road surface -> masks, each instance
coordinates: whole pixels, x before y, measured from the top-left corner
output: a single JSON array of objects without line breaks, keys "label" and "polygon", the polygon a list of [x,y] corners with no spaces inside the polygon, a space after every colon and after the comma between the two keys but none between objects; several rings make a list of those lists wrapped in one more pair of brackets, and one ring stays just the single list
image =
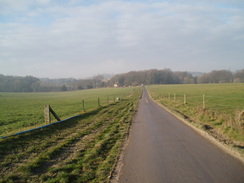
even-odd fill
[{"label": "road surface", "polygon": [[217,147],[201,136],[191,128],[186,125],[152,101],[149,97],[145,88],[140,102],[137,115],[133,123],[129,140],[122,163],[123,165],[120,172],[119,183],[201,183],[244,183],[244,165],[238,160],[234,158]]}]

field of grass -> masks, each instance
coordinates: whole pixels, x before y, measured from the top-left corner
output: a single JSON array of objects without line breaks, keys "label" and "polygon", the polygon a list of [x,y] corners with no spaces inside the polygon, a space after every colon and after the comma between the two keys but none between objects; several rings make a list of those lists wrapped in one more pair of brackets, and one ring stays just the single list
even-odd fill
[{"label": "field of grass", "polygon": [[175,111],[182,114],[186,118],[190,117],[193,120],[209,130],[217,132],[228,144],[229,141],[233,142],[241,147],[244,147],[244,122],[243,118],[244,108],[244,84],[235,84],[215,84],[181,85],[155,85],[147,87],[153,99],[162,104],[169,107]]},{"label": "field of grass", "polygon": [[[117,97],[123,98],[129,96],[133,90],[133,88],[108,88],[104,89],[100,89],[86,90],[71,92],[39,93],[0,93],[0,137],[6,135],[29,129],[35,127],[40,126],[45,124],[44,113],[44,105],[49,104],[62,120],[79,113],[83,111],[82,104],[82,100],[86,101],[85,102],[85,109],[89,110],[98,106],[98,98],[99,96],[101,105],[107,105],[109,99],[109,103],[114,102],[114,98]],[[53,117],[53,123],[55,120]]]},{"label": "field of grass", "polygon": [[122,100],[118,101],[92,109],[75,118],[40,129],[23,134],[9,137],[4,139],[0,139],[0,182],[46,182],[51,183],[58,182],[62,183],[69,182],[107,182],[115,165],[119,153],[125,137],[128,132],[131,122],[136,111],[139,98],[141,95],[141,88],[133,89],[118,89],[123,95],[131,94]]}]

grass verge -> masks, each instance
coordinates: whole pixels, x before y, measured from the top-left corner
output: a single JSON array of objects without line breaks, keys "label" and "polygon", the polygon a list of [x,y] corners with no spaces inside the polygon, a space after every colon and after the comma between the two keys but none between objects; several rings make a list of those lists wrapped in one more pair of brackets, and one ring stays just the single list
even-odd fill
[{"label": "grass verge", "polygon": [[0,140],[0,182],[86,182],[107,182],[115,163],[123,142],[127,133],[133,117],[136,111],[138,100],[141,94],[141,88],[136,88],[132,93],[130,97],[121,100],[114,103],[91,110],[78,117],[69,120],[62,123],[55,124],[46,128],[15,136]]},{"label": "grass verge", "polygon": [[[66,92],[28,93],[0,93],[0,107],[1,111],[0,116],[0,136],[10,135],[18,132],[27,130],[41,126],[45,125],[44,112],[44,105],[50,105],[57,114],[61,119],[65,119],[75,114],[79,114],[83,111],[83,107],[82,102],[84,99],[84,106],[86,111],[93,109],[98,107],[98,97],[101,106],[107,105],[115,101],[115,97],[124,98],[130,96],[133,91],[133,88],[104,88],[102,89],[96,89]],[[56,121],[52,116],[52,122]]]}]

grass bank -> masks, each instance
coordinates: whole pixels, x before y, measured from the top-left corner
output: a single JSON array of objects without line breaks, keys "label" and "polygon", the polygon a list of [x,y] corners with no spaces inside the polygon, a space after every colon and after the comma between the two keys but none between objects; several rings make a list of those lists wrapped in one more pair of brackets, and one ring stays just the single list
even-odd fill
[{"label": "grass bank", "polygon": [[[55,111],[61,119],[64,119],[79,113],[83,112],[82,100],[84,100],[85,105],[85,109],[88,110],[98,107],[98,97],[100,100],[100,104],[103,106],[113,102],[115,97],[125,98],[132,94],[133,88],[106,88],[104,89],[99,89],[85,90],[69,92],[61,92],[39,93],[0,93],[0,136],[3,136],[40,126],[45,125],[44,114],[44,105],[49,104]],[[51,121],[55,122],[54,117]]]},{"label": "grass bank", "polygon": [[93,109],[86,112],[80,116],[45,128],[16,136],[12,136],[5,139],[0,140],[0,182],[46,182],[50,183],[57,182],[107,182],[115,164],[124,139],[128,132],[131,122],[136,111],[139,98],[141,95],[141,88],[137,88],[132,90],[129,97],[116,102]]}]

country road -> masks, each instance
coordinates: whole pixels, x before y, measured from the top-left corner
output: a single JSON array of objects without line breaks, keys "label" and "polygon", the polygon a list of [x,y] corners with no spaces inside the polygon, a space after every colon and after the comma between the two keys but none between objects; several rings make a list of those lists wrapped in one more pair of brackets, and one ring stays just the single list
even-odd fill
[{"label": "country road", "polygon": [[139,104],[138,112],[132,125],[128,143],[124,153],[124,157],[122,160],[122,166],[118,180],[119,183],[201,183],[244,183],[244,165],[238,160],[229,155],[200,135],[195,131],[180,121],[151,100],[145,88],[144,87],[142,99]]}]

